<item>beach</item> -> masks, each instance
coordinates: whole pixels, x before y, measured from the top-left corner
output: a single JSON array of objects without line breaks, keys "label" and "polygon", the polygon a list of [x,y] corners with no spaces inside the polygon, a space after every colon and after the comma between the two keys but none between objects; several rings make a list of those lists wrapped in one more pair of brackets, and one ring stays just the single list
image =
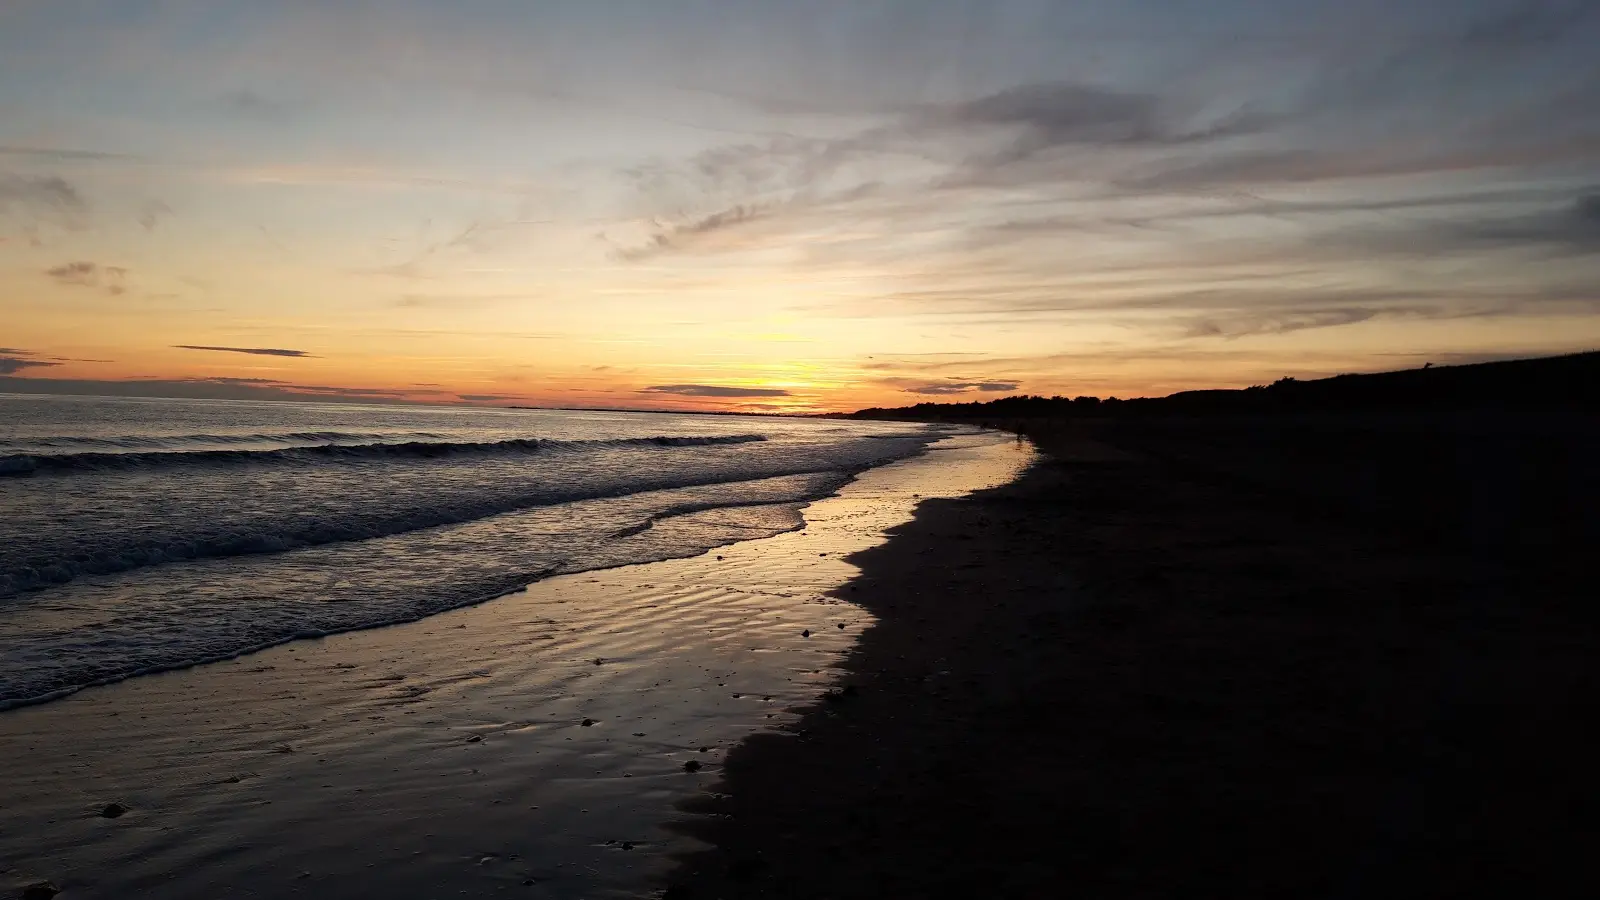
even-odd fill
[{"label": "beach", "polygon": [[[1593,711],[1595,628],[1572,570],[1432,541],[1254,489],[1140,445],[1148,430],[1034,428],[1035,445],[992,434],[943,440],[925,454],[875,469],[804,510],[805,529],[684,558],[550,578],[503,597],[408,624],[294,642],[226,662],[139,678],[0,714],[0,745],[10,777],[0,820],[0,876],[9,890],[46,880],[78,897],[350,896],[793,897],[1518,896],[1584,895],[1596,783],[1585,726]],[[657,528],[704,528],[720,511],[658,522]]]},{"label": "beach", "polygon": [[1131,430],[1062,428],[1033,426],[1047,459],[1016,483],[959,500],[929,502],[885,544],[861,552],[855,595],[878,620],[840,665],[848,693],[817,704],[782,733],[754,736],[732,751],[716,793],[698,801],[688,829],[717,849],[683,858],[667,897],[1333,897],[1592,896],[1595,777],[1587,723],[1593,716],[1595,628],[1583,581],[1554,566],[1521,567],[1510,557],[1428,543],[1379,521],[1324,514],[1295,498],[1166,463]]},{"label": "beach", "polygon": [[[782,725],[836,682],[838,659],[873,621],[846,586],[859,570],[844,559],[874,545],[926,498],[958,495],[1008,482],[1032,460],[1032,451],[1003,437],[978,435],[939,442],[925,454],[876,468],[804,510],[805,528],[680,559],[553,577],[488,602],[406,624],[292,642],[230,660],[136,678],[0,713],[0,754],[7,766],[0,811],[0,884],[10,893],[47,881],[73,897],[363,896],[440,897],[508,892],[549,897],[649,896],[667,875],[673,857],[702,846],[669,824],[718,777],[726,751],[748,734]],[[712,529],[729,510],[712,509],[655,522],[652,539],[673,544],[672,530]]]}]

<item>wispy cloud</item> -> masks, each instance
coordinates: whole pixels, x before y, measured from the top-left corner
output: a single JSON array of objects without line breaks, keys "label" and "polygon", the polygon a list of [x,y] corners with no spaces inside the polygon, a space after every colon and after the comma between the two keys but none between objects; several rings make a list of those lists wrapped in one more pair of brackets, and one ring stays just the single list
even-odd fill
[{"label": "wispy cloud", "polygon": [[716,212],[678,224],[655,222],[656,232],[642,245],[618,250],[619,258],[630,261],[637,261],[685,247],[691,243],[717,232],[731,230],[755,220],[764,213],[760,207],[750,205],[734,207]]},{"label": "wispy cloud", "polygon": [[154,199],[143,201],[139,206],[137,219],[142,228],[147,232],[153,232],[163,219],[173,214],[173,209],[163,201]]},{"label": "wispy cloud", "polygon": [[1259,131],[1266,123],[1266,117],[1236,113],[1207,121],[1198,111],[1179,101],[1149,93],[1130,92],[1093,84],[1058,82],[1019,85],[985,96],[932,109],[899,126],[917,138],[937,131],[994,131],[1007,142],[999,149],[968,160],[967,167],[995,168],[1026,160],[1062,147],[1125,147],[1190,145]]},{"label": "wispy cloud", "polygon": [[0,375],[10,375],[28,368],[60,366],[61,362],[50,359],[42,359],[32,352],[15,348],[0,348]]},{"label": "wispy cloud", "polygon": [[137,155],[113,152],[38,146],[0,145],[0,157],[9,157],[48,162],[137,160]]},{"label": "wispy cloud", "polygon": [[0,392],[117,396],[143,396],[212,399],[281,400],[345,402],[403,402],[413,397],[426,397],[430,399],[454,399],[453,392],[435,390],[369,388],[317,385],[301,385],[269,379],[253,379],[222,377],[99,379],[67,379],[17,376],[0,373]]},{"label": "wispy cloud", "polygon": [[30,176],[0,173],[0,215],[23,219],[25,225],[37,222],[68,228],[81,228],[85,223],[90,208],[75,186],[59,176]]},{"label": "wispy cloud", "polygon": [[637,393],[668,394],[680,396],[710,398],[739,398],[784,397],[791,396],[790,391],[779,389],[751,388],[697,384],[653,385]]},{"label": "wispy cloud", "polygon": [[217,107],[226,113],[242,118],[277,124],[284,122],[290,116],[291,106],[286,102],[270,97],[252,89],[237,89],[222,93],[216,100]]},{"label": "wispy cloud", "polygon": [[127,291],[128,269],[120,266],[106,266],[88,261],[72,261],[45,270],[45,274],[58,284],[64,286],[100,289],[113,296],[122,295]]},{"label": "wispy cloud", "polygon": [[1016,391],[1020,386],[1020,381],[987,381],[969,382],[950,380],[949,381],[929,382],[914,384],[901,388],[904,392],[925,395],[945,396],[972,393],[1003,393]]},{"label": "wispy cloud", "polygon": [[1562,209],[1525,216],[1471,224],[1459,230],[1459,235],[1467,241],[1503,245],[1540,245],[1563,251],[1581,254],[1600,254],[1600,189],[1579,197]]},{"label": "wispy cloud", "polygon": [[302,350],[270,348],[249,348],[202,345],[172,345],[178,349],[224,352],[281,357],[306,358],[312,358],[310,353]]}]

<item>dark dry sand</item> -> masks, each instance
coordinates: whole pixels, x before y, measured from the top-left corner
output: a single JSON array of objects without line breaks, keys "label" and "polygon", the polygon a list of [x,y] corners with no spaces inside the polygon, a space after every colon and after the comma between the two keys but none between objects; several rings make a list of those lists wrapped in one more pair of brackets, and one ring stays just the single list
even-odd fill
[{"label": "dark dry sand", "polygon": [[1583,734],[1594,709],[1596,618],[1579,585],[1443,548],[1421,550],[1380,529],[1323,517],[1178,472],[1147,457],[1060,435],[1042,447],[1055,456],[1014,484],[959,500],[929,502],[887,543],[854,556],[864,573],[842,593],[878,617],[846,662],[846,696],[820,703],[782,733],[751,737],[728,756],[723,778],[684,827],[716,848],[683,859],[667,897],[1414,897],[1595,895],[1595,744]]}]

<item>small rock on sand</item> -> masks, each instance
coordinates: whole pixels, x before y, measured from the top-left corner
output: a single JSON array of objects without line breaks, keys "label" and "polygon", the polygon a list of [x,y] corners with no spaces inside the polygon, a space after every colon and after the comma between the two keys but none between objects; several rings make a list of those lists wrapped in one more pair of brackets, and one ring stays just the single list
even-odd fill
[{"label": "small rock on sand", "polygon": [[120,803],[114,802],[107,805],[100,811],[99,815],[104,818],[113,819],[118,818],[130,811],[128,807]]},{"label": "small rock on sand", "polygon": [[49,881],[41,881],[26,886],[21,893],[22,900],[50,900],[61,893],[61,889]]},{"label": "small rock on sand", "polygon": [[809,629],[807,629],[802,631],[802,637],[808,638],[812,635]]},{"label": "small rock on sand", "polygon": [[701,763],[695,760],[689,760],[683,764],[684,771],[692,773],[698,771],[701,767]]},{"label": "small rock on sand", "polygon": [[590,727],[596,724],[596,721],[590,718],[584,718],[580,723],[582,727]]}]

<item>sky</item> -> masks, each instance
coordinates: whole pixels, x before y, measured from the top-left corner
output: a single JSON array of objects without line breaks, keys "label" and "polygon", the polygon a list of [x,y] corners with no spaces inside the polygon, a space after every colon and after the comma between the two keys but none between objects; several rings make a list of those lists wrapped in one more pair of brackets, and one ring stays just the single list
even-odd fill
[{"label": "sky", "polygon": [[0,391],[811,412],[1021,394],[1126,396],[1600,348],[1600,37],[1600,2],[1576,0],[492,0],[258,3],[241,0],[0,0]]}]

